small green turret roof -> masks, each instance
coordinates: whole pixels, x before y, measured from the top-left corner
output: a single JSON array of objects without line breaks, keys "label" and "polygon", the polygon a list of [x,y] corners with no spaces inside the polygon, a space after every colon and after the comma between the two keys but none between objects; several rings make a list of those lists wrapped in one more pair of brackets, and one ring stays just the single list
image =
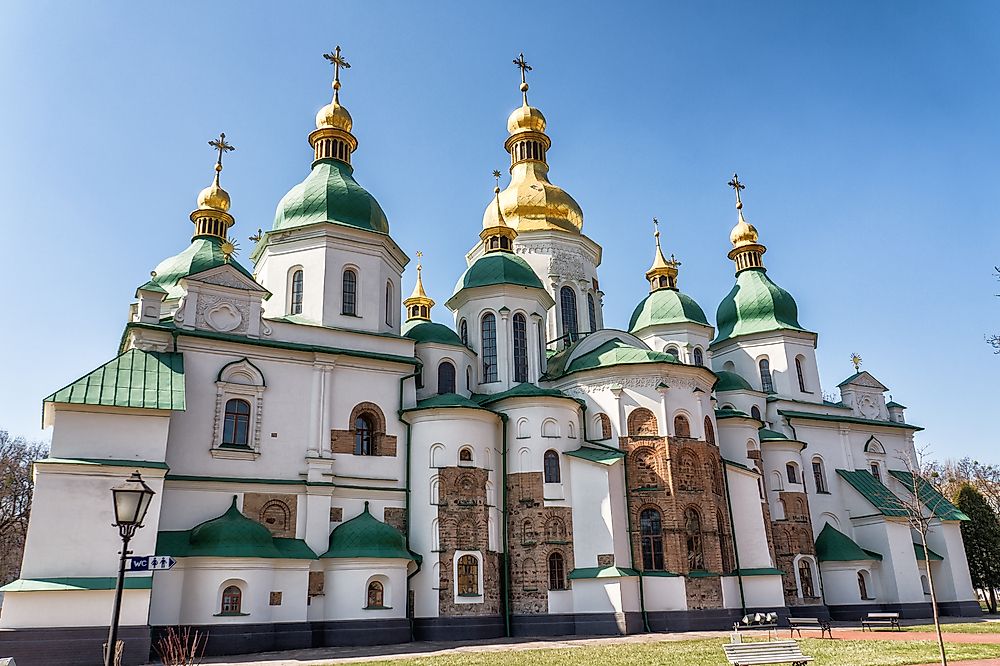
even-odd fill
[{"label": "small green turret roof", "polygon": [[385,214],[375,198],[356,182],[353,176],[353,167],[339,160],[323,159],[315,162],[308,176],[300,183],[295,186],[279,201],[272,230],[283,230],[324,222],[347,226],[382,234],[389,234],[389,225]]},{"label": "small green turret roof", "polygon": [[331,534],[328,549],[320,558],[384,558],[420,561],[419,556],[407,550],[405,537],[393,527],[375,518],[370,512],[367,500],[362,513],[338,526]]},{"label": "small green turret roof", "polygon": [[190,530],[158,532],[155,554],[182,557],[226,557],[304,559],[316,559],[315,555],[302,540],[273,537],[267,528],[243,515],[237,507],[237,496],[234,494],[230,508],[222,516],[203,522]]},{"label": "small green turret roof", "polygon": [[880,561],[884,558],[877,552],[867,550],[862,548],[848,536],[827,523],[818,536],[815,543],[817,557],[818,561]]},{"label": "small green turret roof", "polygon": [[783,434],[779,432],[765,428],[760,428],[758,431],[758,436],[761,441],[766,441],[789,440],[789,438]]},{"label": "small green turret roof", "polygon": [[423,400],[418,401],[416,407],[410,409],[421,409],[444,408],[448,407],[457,408],[484,409],[480,404],[470,399],[455,393],[445,393],[432,396]]},{"label": "small green turret roof", "polygon": [[745,269],[737,274],[736,282],[733,288],[720,304],[717,311],[717,336],[713,344],[742,335],[780,330],[806,331],[798,322],[797,304],[789,293],[775,284],[767,275],[763,268]]},{"label": "small green turret roof", "polygon": [[252,281],[256,281],[251,273],[231,257],[227,259],[221,248],[224,239],[213,236],[198,236],[193,239],[188,247],[180,253],[164,260],[155,268],[153,277],[140,288],[148,290],[158,287],[167,293],[167,298],[178,298],[184,293],[179,284],[180,280],[226,264],[230,265]]},{"label": "small green turret roof", "polygon": [[473,399],[480,405],[484,406],[510,398],[530,398],[551,397],[568,399],[572,400],[576,399],[557,389],[540,387],[530,383],[520,383],[505,391],[493,394],[474,394]]},{"label": "small green turret roof", "polygon": [[457,333],[447,326],[439,323],[422,320],[409,320],[402,327],[401,332],[404,337],[411,339],[418,343],[436,343],[466,348]]},{"label": "small green turret roof", "polygon": [[713,389],[717,392],[721,392],[741,390],[753,391],[754,390],[750,383],[737,373],[729,371],[722,370],[714,372],[719,377]]},{"label": "small green turret roof", "polygon": [[458,294],[461,290],[472,288],[504,284],[529,288],[544,289],[543,284],[529,265],[521,258],[509,252],[491,252],[479,257],[463,274],[456,285],[454,294]]},{"label": "small green turret roof", "polygon": [[564,375],[580,371],[610,366],[656,363],[680,364],[678,359],[672,354],[636,347],[616,338],[609,340],[592,350],[572,360],[560,374]]},{"label": "small green turret roof", "polygon": [[709,326],[707,319],[701,307],[690,297],[675,289],[659,289],[648,294],[637,306],[633,312],[630,321],[628,330],[633,333],[651,326],[689,322],[705,326]]}]

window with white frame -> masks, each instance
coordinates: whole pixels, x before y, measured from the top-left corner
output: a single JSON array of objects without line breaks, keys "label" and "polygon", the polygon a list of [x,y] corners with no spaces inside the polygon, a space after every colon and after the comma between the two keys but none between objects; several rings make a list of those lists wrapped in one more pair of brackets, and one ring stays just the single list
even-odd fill
[{"label": "window with white frame", "polygon": [[213,439],[213,457],[254,458],[260,451],[260,435],[264,392],[266,388],[264,377],[260,369],[247,359],[243,359],[226,364],[218,374],[216,384],[216,402]]}]

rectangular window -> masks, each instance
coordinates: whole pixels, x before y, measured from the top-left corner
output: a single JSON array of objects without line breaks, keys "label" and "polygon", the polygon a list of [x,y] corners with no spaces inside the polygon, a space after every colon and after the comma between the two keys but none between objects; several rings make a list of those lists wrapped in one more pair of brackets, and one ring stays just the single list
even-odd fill
[{"label": "rectangular window", "polygon": [[499,381],[497,359],[496,332],[496,321],[495,317],[492,313],[488,313],[481,319],[481,339],[482,343],[481,347],[483,380],[484,383]]}]

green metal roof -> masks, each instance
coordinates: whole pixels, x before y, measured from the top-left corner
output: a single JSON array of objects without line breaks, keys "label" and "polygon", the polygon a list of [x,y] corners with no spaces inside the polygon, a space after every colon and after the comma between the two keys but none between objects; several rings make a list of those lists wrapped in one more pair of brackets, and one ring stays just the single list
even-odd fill
[{"label": "green metal roof", "polygon": [[230,508],[222,515],[200,524],[190,530],[178,531],[162,531],[157,534],[155,554],[179,557],[230,557],[255,558],[315,559],[316,555],[301,540],[274,538],[266,527],[244,516],[237,507],[237,496],[234,494]]},{"label": "green metal roof", "polygon": [[905,517],[909,515],[902,501],[868,471],[864,470],[849,470],[837,469],[836,472],[856,490],[877,510],[884,516],[895,517]]},{"label": "green metal roof", "polygon": [[634,577],[639,575],[638,571],[631,568],[609,566],[607,567],[596,567],[576,568],[572,570],[568,576],[569,580],[607,578]]},{"label": "green metal roof", "polygon": [[171,352],[148,352],[133,348],[63,388],[45,398],[43,402],[50,403],[82,404],[132,408],[175,410],[185,410],[184,364],[182,354]]},{"label": "green metal roof", "polygon": [[56,458],[50,457],[34,461],[34,465],[43,464],[60,464],[79,465],[121,467],[130,467],[140,469],[153,469],[170,470],[166,462],[138,460],[116,459],[82,458]]},{"label": "green metal roof", "polygon": [[575,450],[565,452],[565,455],[578,458],[603,465],[612,465],[625,456],[624,452],[607,449],[587,447],[582,447]]},{"label": "green metal roof", "polygon": [[732,409],[718,409],[714,411],[717,419],[735,418],[753,418],[748,414],[740,410]]},{"label": "green metal roof", "polygon": [[709,326],[707,319],[701,307],[690,297],[675,289],[661,289],[649,293],[637,306],[632,314],[629,325],[628,330],[634,333],[650,326],[679,323],[691,322],[705,326]]},{"label": "green metal roof", "polygon": [[418,401],[416,407],[410,409],[424,409],[453,407],[457,408],[484,409],[480,404],[470,399],[455,393],[447,393],[435,395],[426,399]]},{"label": "green metal roof", "polygon": [[500,251],[487,253],[477,259],[463,274],[457,283],[454,292],[455,296],[464,289],[504,284],[540,289],[544,289],[543,284],[527,262],[513,253]]},{"label": "green metal roof", "polygon": [[913,542],[915,556],[918,562],[924,562],[928,559],[931,561],[943,561],[944,557],[938,554],[929,548],[926,550],[928,557],[925,557],[924,547],[919,543]]},{"label": "green metal roof", "polygon": [[861,548],[858,544],[845,534],[841,532],[827,522],[815,542],[817,557],[819,561],[867,561],[872,560],[881,561],[883,558],[881,554]]},{"label": "green metal roof", "polygon": [[778,414],[791,418],[796,418],[821,421],[826,421],[844,423],[852,423],[862,425],[883,427],[919,431],[924,430],[921,427],[897,422],[867,419],[857,417],[814,413],[789,410],[778,410]]},{"label": "green metal roof", "polygon": [[732,573],[726,575],[740,576],[744,577],[753,576],[780,575],[784,575],[784,572],[779,569],[772,567],[758,567],[756,568],[746,568],[734,570]]},{"label": "green metal roof", "polygon": [[467,348],[462,342],[460,337],[449,327],[439,323],[419,320],[410,320],[403,325],[401,331],[403,336],[413,340],[417,343],[436,343]]},{"label": "green metal roof", "polygon": [[937,491],[929,482],[919,476],[914,477],[909,471],[889,470],[889,474],[901,482],[906,489],[911,492],[914,487],[914,480],[916,483],[917,493],[921,503],[931,511],[941,520],[950,520],[967,521],[972,519]]},{"label": "green metal roof", "polygon": [[420,561],[419,556],[407,550],[405,537],[395,528],[375,518],[370,512],[367,500],[362,513],[336,527],[330,535],[328,550],[320,558],[387,558]]},{"label": "green metal roof", "polygon": [[780,330],[790,330],[805,331],[798,322],[797,306],[792,296],[786,291],[776,285],[767,275],[763,268],[741,270],[737,275],[735,285],[728,295],[721,301],[717,311],[717,336],[713,344],[742,335]]},{"label": "green metal roof", "polygon": [[252,273],[232,258],[227,259],[221,248],[223,240],[215,236],[196,236],[188,247],[180,253],[161,262],[154,269],[155,276],[140,288],[149,290],[155,286],[166,292],[168,298],[177,298],[183,294],[183,290],[179,285],[180,279],[228,264],[255,283]]},{"label": "green metal roof", "polygon": [[891,401],[885,405],[888,408],[899,408],[906,409],[905,405],[903,405],[895,401]]},{"label": "green metal roof", "polygon": [[[18,579],[0,588],[1,592],[73,591],[115,590],[117,579],[113,577],[52,577],[44,578]],[[124,578],[124,589],[141,590],[148,590],[152,588],[152,576],[128,576]]]},{"label": "green metal roof", "polygon": [[734,372],[722,370],[723,371],[714,371],[718,379],[714,387],[715,392],[735,391],[738,390],[755,391],[748,381],[738,374]]},{"label": "green metal roof", "polygon": [[353,176],[353,167],[339,160],[326,159],[315,161],[308,176],[285,195],[278,204],[272,230],[282,230],[326,222],[384,234],[389,234],[389,225],[385,214],[375,198],[356,182]]},{"label": "green metal roof", "polygon": [[539,398],[543,397],[562,398],[576,401],[576,399],[559,390],[550,388],[545,388],[529,383],[520,383],[505,391],[493,394],[473,394],[473,400],[483,407],[509,398]]},{"label": "green metal roof", "polygon": [[559,375],[549,375],[554,377],[592,369],[624,365],[659,363],[680,364],[674,355],[633,346],[619,339],[611,339],[594,349],[572,360]]},{"label": "green metal roof", "polygon": [[783,434],[779,432],[765,428],[760,428],[758,431],[758,436],[760,441],[789,440],[789,438]]}]

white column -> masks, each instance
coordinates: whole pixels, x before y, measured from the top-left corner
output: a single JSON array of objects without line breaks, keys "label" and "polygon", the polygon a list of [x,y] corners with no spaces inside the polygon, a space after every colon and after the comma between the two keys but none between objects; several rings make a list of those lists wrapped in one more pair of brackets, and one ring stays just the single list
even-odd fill
[{"label": "white column", "polygon": [[322,364],[314,363],[312,372],[309,408],[309,438],[307,452],[307,457],[319,457],[321,451],[325,449],[322,439],[322,431],[321,424],[323,407],[322,394]]},{"label": "white column", "polygon": [[656,388],[660,396],[660,410],[658,432],[658,436],[673,436],[672,423],[668,420],[667,401],[666,397],[670,387],[662,384]]},{"label": "white column", "polygon": [[499,380],[506,389],[512,385],[513,372],[512,368],[513,360],[510,309],[503,305],[498,311],[500,318],[497,324],[497,345]]},{"label": "white column", "polygon": [[540,315],[533,312],[530,316],[526,325],[529,330],[526,332],[528,364],[528,379],[532,382],[537,382],[542,372],[540,365],[541,361],[539,357],[542,342],[538,338],[538,323],[541,319]]},{"label": "white column", "polygon": [[618,386],[611,388],[612,392],[616,401],[617,411],[617,429],[620,437],[628,436],[632,435],[626,431],[626,422],[624,412],[624,406],[621,399],[623,388]]}]

